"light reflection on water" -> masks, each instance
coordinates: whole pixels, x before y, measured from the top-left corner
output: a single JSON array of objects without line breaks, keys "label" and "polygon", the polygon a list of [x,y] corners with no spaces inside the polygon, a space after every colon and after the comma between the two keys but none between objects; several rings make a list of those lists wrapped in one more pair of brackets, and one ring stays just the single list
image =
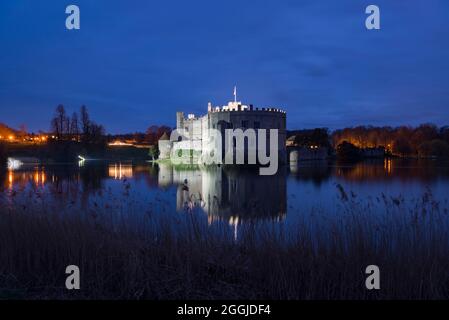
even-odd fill
[{"label": "light reflection on water", "polygon": [[108,170],[109,176],[109,178],[113,178],[116,180],[120,180],[124,178],[132,178],[133,174],[133,168],[132,164],[113,163],[115,164],[109,164]]},{"label": "light reflection on water", "polygon": [[219,221],[225,222],[237,231],[237,226],[243,223],[265,221],[277,223],[297,222],[298,218],[310,215],[320,210],[336,216],[340,214],[341,195],[338,186],[342,188],[351,198],[361,202],[375,201],[382,197],[394,199],[398,197],[406,201],[420,198],[424,192],[429,192],[444,206],[448,205],[449,175],[449,164],[445,162],[386,159],[379,161],[370,161],[349,165],[324,162],[315,162],[292,164],[272,176],[260,176],[255,172],[245,170],[227,169],[216,167],[199,170],[179,170],[168,165],[95,162],[82,165],[24,166],[15,170],[8,170],[0,173],[2,189],[0,195],[7,198],[11,193],[24,195],[31,191],[37,191],[48,202],[59,203],[62,208],[68,203],[88,210],[89,205],[100,204],[107,208],[113,198],[117,203],[125,203],[125,199],[133,199],[120,210],[137,214],[156,210],[164,204],[163,212],[200,212],[209,225]]}]

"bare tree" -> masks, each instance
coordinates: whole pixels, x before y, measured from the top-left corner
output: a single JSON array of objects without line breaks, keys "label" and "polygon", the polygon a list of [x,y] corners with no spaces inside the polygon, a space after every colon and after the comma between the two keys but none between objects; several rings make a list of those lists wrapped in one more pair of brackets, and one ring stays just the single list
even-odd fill
[{"label": "bare tree", "polygon": [[89,138],[88,142],[92,144],[100,145],[104,143],[105,139],[105,130],[103,126],[101,125],[96,124],[95,122],[91,122],[90,125],[89,130],[89,134],[88,138]]},{"label": "bare tree", "polygon": [[60,128],[58,124],[58,120],[56,117],[51,120],[51,131],[55,136],[59,138],[61,135]]},{"label": "bare tree", "polygon": [[75,111],[72,115],[70,122],[70,135],[77,140],[78,140],[79,135],[79,131],[78,116],[76,112]]},{"label": "bare tree", "polygon": [[62,139],[67,132],[68,131],[67,124],[67,119],[65,110],[63,105],[58,105],[54,118],[51,121],[51,129],[58,139]]},{"label": "bare tree", "polygon": [[89,135],[90,123],[91,125],[89,116],[88,111],[85,105],[84,104],[81,108],[80,114],[81,118],[81,127],[83,136],[87,137]]}]

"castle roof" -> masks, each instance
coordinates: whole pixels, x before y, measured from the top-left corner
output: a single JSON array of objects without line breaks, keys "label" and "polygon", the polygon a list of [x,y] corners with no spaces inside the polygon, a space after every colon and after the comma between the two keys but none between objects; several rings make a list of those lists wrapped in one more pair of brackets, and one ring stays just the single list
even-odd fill
[{"label": "castle roof", "polygon": [[163,134],[159,139],[160,140],[169,140],[169,137],[167,133],[165,131]]}]

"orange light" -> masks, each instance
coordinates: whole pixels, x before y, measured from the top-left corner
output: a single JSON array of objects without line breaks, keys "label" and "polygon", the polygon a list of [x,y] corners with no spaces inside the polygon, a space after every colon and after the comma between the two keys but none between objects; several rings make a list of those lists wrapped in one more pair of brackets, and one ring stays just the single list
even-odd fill
[{"label": "orange light", "polygon": [[12,170],[9,170],[8,175],[9,188],[12,189],[14,179],[14,175]]}]

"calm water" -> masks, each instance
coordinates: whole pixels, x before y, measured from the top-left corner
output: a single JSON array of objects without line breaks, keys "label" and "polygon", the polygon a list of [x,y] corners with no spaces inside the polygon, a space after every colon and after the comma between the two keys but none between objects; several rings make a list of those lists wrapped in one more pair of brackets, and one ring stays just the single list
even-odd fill
[{"label": "calm water", "polygon": [[401,160],[364,161],[354,165],[339,165],[335,163],[321,162],[304,163],[283,168],[276,176],[260,176],[255,172],[240,170],[226,170],[219,168],[204,170],[177,170],[167,165],[135,164],[125,162],[119,163],[91,162],[78,165],[28,166],[2,172],[0,176],[1,181],[0,198],[3,208],[21,209],[30,211],[41,206],[63,212],[75,207],[88,214],[95,208],[131,216],[136,220],[149,213],[172,215],[194,214],[209,224],[224,223],[237,230],[239,225],[263,223],[286,226],[312,219],[342,216],[345,199],[361,205],[369,205],[372,212],[381,215],[386,213],[384,198],[402,202],[401,210],[414,206],[425,196],[430,195],[443,208],[448,208],[449,172],[449,162]]}]

